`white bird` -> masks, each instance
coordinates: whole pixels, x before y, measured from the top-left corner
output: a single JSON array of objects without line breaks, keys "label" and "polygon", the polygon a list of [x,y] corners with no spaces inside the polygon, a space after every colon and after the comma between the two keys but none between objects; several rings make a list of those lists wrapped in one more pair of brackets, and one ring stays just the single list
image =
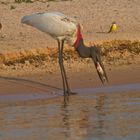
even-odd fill
[{"label": "white bird", "polygon": [[103,83],[108,80],[104,67],[101,61],[100,54],[100,50],[95,46],[88,47],[84,45],[83,37],[82,37],[80,24],[74,19],[63,14],[58,12],[46,12],[42,13],[37,13],[25,16],[21,19],[21,22],[28,25],[32,26],[48,34],[57,40],[58,44],[59,56],[59,63],[62,77],[63,83],[64,96],[67,96],[73,93],[70,90],[66,75],[65,69],[63,63],[63,51],[64,43],[65,41],[72,46],[76,48],[75,49],[78,53],[80,57],[85,58],[92,58],[92,61],[93,59],[97,71],[100,78],[102,82]]}]

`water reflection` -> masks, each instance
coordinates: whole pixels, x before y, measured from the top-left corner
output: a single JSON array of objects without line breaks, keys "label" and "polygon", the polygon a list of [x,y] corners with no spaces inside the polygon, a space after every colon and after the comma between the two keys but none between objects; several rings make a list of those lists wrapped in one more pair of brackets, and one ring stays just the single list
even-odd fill
[{"label": "water reflection", "polygon": [[140,138],[140,109],[140,96],[139,92],[134,92],[130,92],[116,93],[110,94],[106,93],[90,94],[81,94],[75,95],[70,97],[67,106],[64,106],[63,101],[63,97],[58,98],[49,100],[32,101],[17,103],[15,102],[9,105],[8,103],[4,106],[0,107],[0,140],[15,140],[17,139],[36,140],[40,139],[61,140],[106,140],[110,139],[112,140],[116,139],[137,140]]},{"label": "water reflection", "polygon": [[106,120],[102,119],[105,115],[106,117],[106,114],[104,110],[105,101],[105,97],[106,98],[104,94],[101,94],[101,95],[97,97],[96,114],[97,112],[97,124],[98,128],[95,130],[97,130],[96,134],[102,136],[100,135],[105,135],[104,129],[105,125],[104,127],[105,121]]}]

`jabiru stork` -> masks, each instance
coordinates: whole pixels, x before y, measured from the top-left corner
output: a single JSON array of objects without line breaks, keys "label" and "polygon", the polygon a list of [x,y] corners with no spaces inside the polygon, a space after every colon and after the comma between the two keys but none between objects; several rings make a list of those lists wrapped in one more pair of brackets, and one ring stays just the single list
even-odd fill
[{"label": "jabiru stork", "polygon": [[98,48],[95,46],[88,47],[84,44],[84,40],[82,36],[81,30],[81,26],[80,25],[75,19],[63,14],[59,12],[46,12],[42,13],[36,13],[29,15],[24,16],[21,20],[21,23],[29,25],[34,27],[40,30],[41,31],[46,33],[53,37],[53,38],[57,40],[58,44],[59,60],[59,64],[61,72],[62,77],[63,85],[64,96],[68,96],[68,95],[72,94],[71,89],[70,91],[69,85],[67,79],[66,72],[63,63],[63,54],[64,42],[66,42],[71,46],[73,46],[78,53],[81,58],[91,58],[93,61],[95,65],[98,75],[102,82],[103,83],[108,80],[103,64],[101,60],[101,56],[99,48]]}]

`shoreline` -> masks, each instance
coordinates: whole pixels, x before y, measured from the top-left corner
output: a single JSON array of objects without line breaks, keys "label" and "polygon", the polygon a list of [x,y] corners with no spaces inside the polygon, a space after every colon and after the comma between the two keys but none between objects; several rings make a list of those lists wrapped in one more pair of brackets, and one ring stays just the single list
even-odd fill
[{"label": "shoreline", "polygon": [[[30,74],[28,73],[18,76],[20,75],[12,76],[0,76],[0,95],[14,94],[18,94],[22,93],[29,94],[36,93],[36,92],[41,94],[48,93],[54,94],[61,91],[62,93],[62,82],[61,75],[59,69],[54,73],[49,73],[43,72],[35,74],[34,73]],[[110,66],[106,67],[107,75],[108,73],[109,83],[104,85],[106,86],[110,86],[117,85],[129,84],[138,83],[140,82],[139,70],[140,72],[140,66],[135,64],[130,64],[132,65],[125,65],[116,67],[114,66]],[[86,66],[79,71],[78,71],[74,68],[73,71],[67,70],[68,80],[71,87],[71,89],[82,88],[102,87],[103,86],[95,70],[94,64],[92,67],[88,67],[88,70]]]},{"label": "shoreline", "polygon": [[[87,46],[96,45],[101,48],[103,62],[107,72],[111,80],[109,84],[119,84],[139,82],[140,46],[140,27],[138,23],[140,23],[140,13],[138,12],[140,0],[133,1],[125,0],[119,0],[115,2],[114,0],[104,1],[106,0],[93,2],[93,0],[83,0],[79,1],[75,0],[71,1],[44,1],[45,3],[37,1],[30,3],[17,3],[13,0],[5,0],[0,2],[0,22],[2,25],[0,32],[0,74],[1,94],[9,92],[19,92],[22,90],[33,91],[37,90],[32,82],[28,83],[27,81],[33,80],[33,82],[39,82],[60,88],[62,87],[61,79],[58,62],[58,56],[57,52],[56,41],[49,36],[33,28],[27,26],[20,23],[21,18],[25,15],[32,13],[47,11],[53,11],[55,10],[61,12],[74,18],[84,27],[82,31],[83,36],[85,39],[85,43]],[[93,87],[102,86],[96,73],[93,62],[89,59],[80,59],[74,49],[66,46],[64,53],[64,62],[70,84],[72,88],[81,87]],[[114,20],[119,28],[115,33],[107,34],[111,24]]]}]

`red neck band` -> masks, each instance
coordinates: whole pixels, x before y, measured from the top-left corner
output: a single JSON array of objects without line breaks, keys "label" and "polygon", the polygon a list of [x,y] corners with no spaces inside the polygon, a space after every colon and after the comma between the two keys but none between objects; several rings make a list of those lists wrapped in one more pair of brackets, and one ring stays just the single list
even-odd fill
[{"label": "red neck band", "polygon": [[80,41],[80,39],[82,39],[81,29],[79,24],[78,23],[77,30],[77,38],[74,44],[74,48],[77,49],[78,47],[78,45]]}]

